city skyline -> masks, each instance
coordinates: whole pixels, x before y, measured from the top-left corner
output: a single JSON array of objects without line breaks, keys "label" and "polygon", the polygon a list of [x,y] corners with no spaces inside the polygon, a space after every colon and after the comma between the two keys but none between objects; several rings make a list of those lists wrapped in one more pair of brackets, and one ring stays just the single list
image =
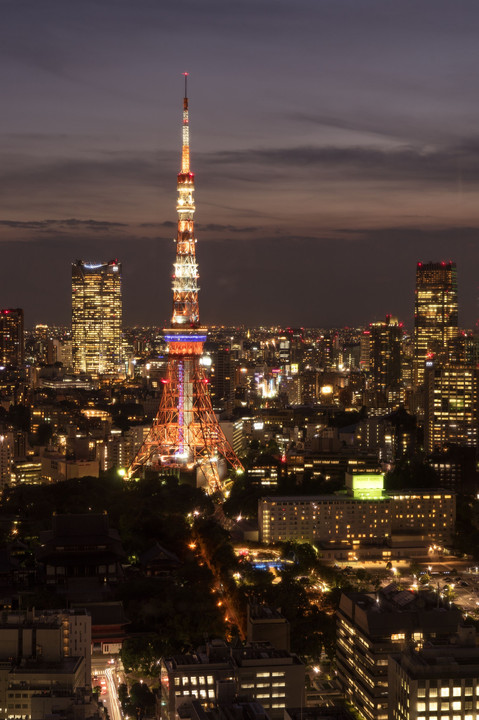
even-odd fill
[{"label": "city skyline", "polygon": [[2,247],[2,307],[24,307],[27,327],[41,321],[67,324],[70,318],[69,269],[75,259],[106,261],[117,256],[123,265],[125,323],[167,324],[170,311],[170,270],[173,257],[175,182],[179,136],[175,113],[182,92],[181,71],[190,71],[193,167],[197,177],[197,229],[203,324],[358,325],[380,320],[390,312],[412,329],[416,261],[454,260],[458,265],[459,325],[472,328],[477,314],[478,209],[477,77],[474,62],[479,9],[474,3],[404,2],[387,8],[379,1],[327,3],[247,2],[235,8],[210,0],[199,7],[190,1],[161,9],[148,0],[135,4],[90,1],[70,8],[55,0],[38,5],[30,1],[4,4],[1,81],[5,110],[0,125],[2,154],[0,220]]}]

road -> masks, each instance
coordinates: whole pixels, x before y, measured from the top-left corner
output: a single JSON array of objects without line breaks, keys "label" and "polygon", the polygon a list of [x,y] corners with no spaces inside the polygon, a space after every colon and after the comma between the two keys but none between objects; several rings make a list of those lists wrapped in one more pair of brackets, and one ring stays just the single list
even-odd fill
[{"label": "road", "polygon": [[105,675],[107,683],[107,704],[109,715],[111,720],[122,720],[122,715],[120,703],[118,697],[116,681],[116,671],[110,667],[105,670]]},{"label": "road", "polygon": [[[109,658],[97,657],[92,657],[92,686],[101,684],[101,678],[105,679],[106,694],[100,695],[100,699],[107,707],[109,715],[111,720],[122,720],[123,717],[117,691],[118,679],[117,671],[115,665],[109,662]],[[93,677],[98,678],[93,682]]]}]

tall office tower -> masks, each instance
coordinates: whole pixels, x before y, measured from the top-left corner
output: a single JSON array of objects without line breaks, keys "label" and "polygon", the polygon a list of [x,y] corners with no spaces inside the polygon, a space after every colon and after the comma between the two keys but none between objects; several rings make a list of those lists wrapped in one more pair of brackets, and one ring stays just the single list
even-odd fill
[{"label": "tall office tower", "polygon": [[291,353],[291,363],[297,365],[299,370],[301,369],[305,351],[304,328],[286,328],[286,335],[290,341]]},{"label": "tall office tower", "polygon": [[371,355],[371,333],[369,329],[368,330],[364,330],[360,338],[360,369],[364,371],[370,371]]},{"label": "tall office tower", "polygon": [[0,310],[0,365],[7,367],[22,367],[24,363],[24,318],[23,309],[17,308],[15,309],[4,309]]},{"label": "tall office tower", "polygon": [[119,372],[122,359],[122,303],[121,280],[121,264],[114,260],[107,263],[89,263],[79,260],[72,265],[72,340],[73,368],[75,373],[83,372],[95,376],[115,373]]},{"label": "tall office tower", "polygon": [[369,359],[372,387],[375,391],[384,395],[389,388],[395,388],[399,386],[401,381],[401,363],[403,328],[396,318],[387,315],[385,322],[370,323],[370,355]]},{"label": "tall office tower", "polygon": [[217,411],[230,410],[232,409],[234,397],[234,359],[229,347],[218,347],[212,354],[212,363],[210,373],[210,392],[212,404]]},{"label": "tall office tower", "polygon": [[456,264],[452,262],[430,263],[425,263],[418,262],[416,273],[415,318],[414,351],[414,382],[417,387],[424,383],[425,362],[428,356],[445,354],[450,341],[456,337],[458,332],[458,302]]},{"label": "tall office tower", "polygon": [[206,328],[200,326],[198,296],[198,267],[195,254],[194,218],[194,174],[190,169],[189,126],[188,100],[185,75],[185,95],[183,103],[182,150],[181,169],[177,180],[178,198],[177,204],[178,224],[173,280],[173,305],[171,327],[163,331],[168,347],[168,367],[159,409],[150,431],[128,471],[129,478],[145,466],[159,469],[163,466],[192,470],[196,468],[200,483],[205,483],[212,492],[219,488],[222,470],[220,456],[236,468],[242,468],[240,463],[224,435],[213,411],[206,378],[202,367],[199,362],[207,336]]},{"label": "tall office tower", "polygon": [[429,453],[443,449],[451,444],[455,445],[476,447],[478,439],[478,369],[463,363],[436,364],[430,360],[426,368],[425,379],[426,398],[425,405],[425,448]]}]

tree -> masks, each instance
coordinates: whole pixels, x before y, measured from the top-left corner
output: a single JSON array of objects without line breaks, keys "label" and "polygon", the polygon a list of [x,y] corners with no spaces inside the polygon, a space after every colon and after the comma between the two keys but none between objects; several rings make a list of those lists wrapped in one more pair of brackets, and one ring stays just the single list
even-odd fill
[{"label": "tree", "polygon": [[432,488],[437,487],[439,483],[437,474],[432,467],[424,462],[421,456],[415,456],[411,460],[403,458],[397,461],[394,468],[385,475],[385,486],[386,490],[398,490],[412,488]]},{"label": "tree", "polygon": [[126,684],[122,682],[119,686],[118,691],[118,697],[122,707],[122,708],[124,712],[126,707],[129,700],[128,689]]},{"label": "tree", "polygon": [[135,636],[126,638],[120,654],[122,662],[126,672],[138,672],[145,675],[153,674],[156,670],[156,663],[158,656],[155,651],[154,635],[150,633],[149,635]]},{"label": "tree", "polygon": [[146,684],[141,682],[138,682],[133,684],[130,690],[130,704],[136,709],[139,720],[144,716],[147,711],[153,710],[155,703],[154,695]]}]

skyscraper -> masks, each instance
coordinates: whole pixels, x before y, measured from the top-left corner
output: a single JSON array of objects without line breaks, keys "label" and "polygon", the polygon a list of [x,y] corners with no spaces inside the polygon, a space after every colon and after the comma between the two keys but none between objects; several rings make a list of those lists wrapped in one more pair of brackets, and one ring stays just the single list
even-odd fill
[{"label": "skyscraper", "polygon": [[24,362],[24,318],[23,309],[18,308],[14,309],[4,309],[0,310],[0,366],[20,368]]},{"label": "skyscraper", "polygon": [[122,305],[121,282],[121,264],[114,260],[107,263],[89,263],[79,260],[72,265],[72,320],[73,366],[75,373],[83,372],[96,376],[119,372],[122,356]]},{"label": "skyscraper", "polygon": [[448,363],[435,365],[432,360],[426,369],[425,378],[426,395],[425,412],[425,448],[430,454],[436,450],[442,450],[451,444],[463,446],[477,447],[478,427],[477,421],[478,409],[478,371],[472,366],[462,363]]},{"label": "skyscraper", "polygon": [[369,367],[371,374],[372,388],[378,393],[385,395],[388,388],[397,388],[401,381],[401,358],[402,350],[403,328],[396,318],[387,315],[385,322],[370,323],[370,348]]},{"label": "skyscraper", "polygon": [[414,382],[417,387],[424,383],[425,362],[428,356],[435,355],[440,357],[446,353],[450,341],[458,335],[458,304],[456,264],[452,262],[430,263],[424,263],[418,262],[416,273],[415,321],[414,342]]}]

